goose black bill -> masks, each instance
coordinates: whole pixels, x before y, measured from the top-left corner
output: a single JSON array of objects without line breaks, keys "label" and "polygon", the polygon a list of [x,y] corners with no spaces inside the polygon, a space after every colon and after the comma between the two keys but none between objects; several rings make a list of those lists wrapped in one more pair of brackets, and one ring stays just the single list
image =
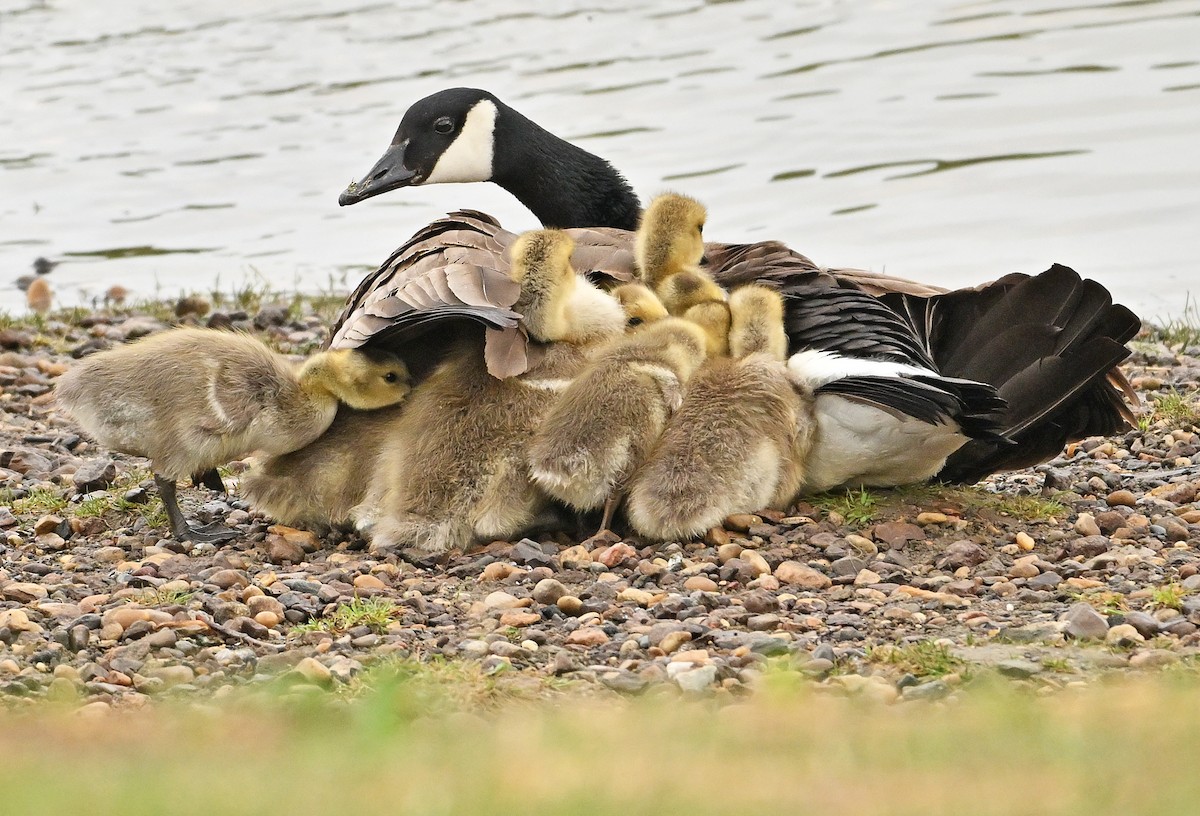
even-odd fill
[{"label": "goose black bill", "polygon": [[389,147],[364,178],[360,181],[351,183],[340,195],[338,200],[340,206],[352,205],[366,199],[395,189],[421,183],[418,171],[410,169],[405,165],[405,144],[394,144]]}]

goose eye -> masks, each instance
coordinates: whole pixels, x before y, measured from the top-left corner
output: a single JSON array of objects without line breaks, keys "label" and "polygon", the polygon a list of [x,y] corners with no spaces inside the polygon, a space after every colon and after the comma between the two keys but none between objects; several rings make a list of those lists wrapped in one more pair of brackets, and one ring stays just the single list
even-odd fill
[{"label": "goose eye", "polygon": [[450,117],[443,117],[436,119],[433,125],[435,131],[442,134],[449,134],[453,129],[453,122]]},{"label": "goose eye", "polygon": [[396,383],[399,379],[398,373],[394,372],[389,372],[384,375],[385,381],[390,384]]},{"label": "goose eye", "polygon": [[644,322],[642,317],[631,317],[628,321],[628,326],[639,326]]}]

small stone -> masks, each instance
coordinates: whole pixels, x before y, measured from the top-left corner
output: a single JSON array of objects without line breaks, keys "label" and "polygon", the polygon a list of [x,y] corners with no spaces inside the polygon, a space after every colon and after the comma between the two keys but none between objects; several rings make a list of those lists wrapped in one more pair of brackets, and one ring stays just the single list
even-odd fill
[{"label": "small stone", "polygon": [[892,549],[902,549],[908,541],[925,539],[926,535],[922,528],[914,524],[903,522],[887,522],[873,526],[873,535],[875,540],[884,542]]},{"label": "small stone", "polygon": [[1175,664],[1179,662],[1179,655],[1163,649],[1147,649],[1130,656],[1129,667],[1139,669],[1156,668]]},{"label": "small stone", "polygon": [[55,515],[45,515],[38,519],[34,526],[34,535],[40,536],[57,531],[63,523],[62,517]]},{"label": "small stone", "polygon": [[686,631],[675,631],[667,634],[659,641],[658,646],[666,654],[670,654],[678,650],[682,645],[691,641],[692,637],[691,633]]},{"label": "small stone", "polygon": [[1125,623],[1132,626],[1145,638],[1151,638],[1158,634],[1160,629],[1160,622],[1153,616],[1144,612],[1136,611],[1131,611],[1124,614]]},{"label": "small stone", "polygon": [[556,600],[556,606],[563,614],[573,617],[577,616],[581,613],[583,605],[582,601],[578,597],[571,595],[565,595]]},{"label": "small stone", "polygon": [[938,568],[943,569],[956,570],[963,567],[969,567],[977,565],[987,560],[988,554],[980,545],[972,541],[966,539],[953,542],[947,546],[942,557],[938,562]]},{"label": "small stone", "polygon": [[1008,575],[1015,578],[1033,578],[1041,573],[1035,562],[1038,558],[1035,554],[1017,559],[1009,570]]},{"label": "small stone", "polygon": [[302,546],[294,541],[290,541],[282,536],[275,534],[269,534],[266,541],[266,559],[274,564],[301,563],[305,558],[305,552]]},{"label": "small stone", "polygon": [[1119,489],[1108,494],[1106,498],[1106,502],[1110,507],[1123,506],[1132,507],[1136,505],[1136,497],[1131,491],[1124,489]]},{"label": "small stone", "polygon": [[1146,640],[1132,625],[1126,624],[1119,624],[1111,628],[1107,631],[1105,639],[1108,644],[1127,647],[1142,643]]},{"label": "small stone", "polygon": [[998,662],[995,668],[1003,675],[1019,679],[1023,679],[1028,678],[1041,672],[1042,668],[1040,664],[1031,661],[1019,659],[1012,659]]},{"label": "small stone", "polygon": [[879,574],[868,569],[862,569],[857,574],[853,582],[855,586],[863,586],[880,583],[882,579]]},{"label": "small stone", "polygon": [[206,581],[222,589],[228,589],[232,587],[238,587],[243,588],[249,586],[250,582],[246,574],[242,571],[231,569],[222,569],[211,575]]},{"label": "small stone", "polygon": [[713,592],[717,592],[719,588],[718,584],[709,577],[702,575],[694,575],[685,580],[684,584],[684,588],[689,591]]},{"label": "small stone", "polygon": [[711,688],[716,679],[718,668],[714,665],[708,665],[677,673],[673,679],[683,691],[690,693],[701,693]]},{"label": "small stone", "polygon": [[184,665],[170,665],[157,667],[144,670],[144,676],[161,681],[163,687],[168,688],[174,686],[193,682],[195,678],[195,673],[191,667]]},{"label": "small stone", "polygon": [[637,588],[630,587],[620,591],[617,595],[616,600],[624,602],[632,602],[642,607],[646,607],[650,605],[656,596],[651,592]]},{"label": "small stone", "polygon": [[536,613],[526,611],[522,609],[510,609],[504,611],[500,616],[499,621],[500,625],[517,628],[521,628],[533,625],[541,621],[541,616]]},{"label": "small stone", "polygon": [[627,560],[637,559],[637,551],[632,547],[624,543],[616,543],[600,551],[593,560],[611,569]]},{"label": "small stone", "polygon": [[20,603],[27,603],[46,598],[49,594],[47,589],[39,584],[24,582],[14,582],[6,585],[0,590],[0,594],[6,599]]},{"label": "small stone", "polygon": [[916,523],[923,526],[937,524],[946,524],[950,519],[946,514],[939,512],[920,512],[916,518]]},{"label": "small stone", "polygon": [[305,657],[298,662],[293,669],[294,673],[310,683],[326,688],[332,686],[333,680],[331,670],[313,657]]},{"label": "small stone", "polygon": [[576,545],[563,550],[559,555],[559,561],[564,569],[586,569],[591,562],[591,558],[590,551],[585,547],[581,545]]},{"label": "small stone", "polygon": [[280,624],[283,619],[278,613],[268,610],[264,610],[254,615],[253,618],[257,623],[269,629],[274,628]]},{"label": "small stone", "polygon": [[764,557],[758,552],[753,550],[745,549],[741,554],[740,558],[748,564],[751,571],[755,577],[771,574],[771,567]]},{"label": "small stone", "polygon": [[566,588],[562,583],[555,579],[551,578],[545,578],[538,582],[535,586],[532,592],[533,599],[538,603],[548,605],[555,604],[568,593]]},{"label": "small stone", "polygon": [[1103,638],[1107,635],[1108,627],[1106,619],[1089,604],[1085,602],[1078,602],[1072,606],[1060,616],[1059,620],[1066,624],[1065,632],[1068,636],[1078,639],[1098,639]]},{"label": "small stone", "polygon": [[1096,536],[1101,535],[1101,530],[1093,515],[1089,513],[1081,513],[1075,523],[1074,528],[1076,532],[1083,536]]},{"label": "small stone", "polygon": [[726,529],[746,533],[753,526],[762,524],[762,518],[756,515],[750,514],[732,514],[723,521],[723,525]]},{"label": "small stone", "polygon": [[776,569],[774,575],[781,583],[807,590],[821,590],[832,586],[832,580],[819,571],[795,561],[782,561]]},{"label": "small stone", "polygon": [[503,591],[495,591],[486,596],[483,602],[485,609],[492,610],[499,610],[510,609],[528,605],[525,601]]},{"label": "small stone", "polygon": [[1035,540],[1028,533],[1021,531],[1015,535],[1015,543],[1017,544],[1018,548],[1024,551],[1030,551],[1034,549],[1035,545]]},{"label": "small stone", "polygon": [[82,494],[104,489],[111,485],[116,478],[117,470],[115,462],[110,459],[99,459],[86,462],[77,469],[72,477],[72,481],[76,491]]},{"label": "small stone", "polygon": [[486,565],[480,575],[480,582],[489,582],[502,581],[518,570],[516,566],[505,562],[496,561]]},{"label": "small stone", "polygon": [[382,590],[387,588],[387,584],[379,578],[370,574],[362,574],[355,577],[352,585],[359,589],[363,589]]},{"label": "small stone", "polygon": [[720,545],[717,551],[718,562],[723,565],[729,561],[740,557],[743,549],[740,544],[731,542]]},{"label": "small stone", "polygon": [[596,626],[583,626],[569,634],[564,642],[571,645],[594,646],[602,645],[610,640],[609,636],[600,628]]},{"label": "small stone", "polygon": [[703,541],[707,546],[719,548],[728,545],[730,537],[728,532],[722,527],[715,527],[709,529],[705,534]]}]

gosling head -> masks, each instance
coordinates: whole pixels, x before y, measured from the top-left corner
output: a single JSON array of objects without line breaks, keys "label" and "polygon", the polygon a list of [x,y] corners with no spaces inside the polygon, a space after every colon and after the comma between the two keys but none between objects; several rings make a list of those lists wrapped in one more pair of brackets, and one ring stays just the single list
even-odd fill
[{"label": "gosling head", "polygon": [[616,287],[609,292],[616,298],[626,316],[626,329],[634,329],[642,325],[654,323],[667,317],[669,312],[652,290],[642,284],[628,283]]},{"label": "gosling head", "polygon": [[698,201],[678,194],[668,193],[656,197],[643,213],[635,243],[635,258],[644,280],[654,287],[667,276],[697,266],[702,260],[704,251],[703,230],[707,215],[706,210]]},{"label": "gosling head", "polygon": [[298,374],[303,387],[322,391],[355,409],[374,410],[404,401],[411,389],[411,379],[407,366],[400,358],[388,352],[358,349],[343,349],[319,353],[308,360]]},{"label": "gosling head", "polygon": [[570,258],[575,246],[573,239],[561,230],[536,230],[521,234],[511,247],[511,278],[521,286],[521,293],[514,308],[522,314],[522,323],[531,338],[540,342],[551,342],[565,339],[570,333],[570,323],[574,310],[569,306],[573,293],[581,284],[571,264]]}]

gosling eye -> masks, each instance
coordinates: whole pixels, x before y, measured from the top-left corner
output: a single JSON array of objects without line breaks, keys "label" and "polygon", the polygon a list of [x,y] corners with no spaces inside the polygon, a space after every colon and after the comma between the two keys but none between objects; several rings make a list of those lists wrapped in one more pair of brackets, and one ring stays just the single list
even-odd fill
[{"label": "gosling eye", "polygon": [[384,376],[385,382],[392,384],[396,383],[399,379],[399,375],[395,372],[387,372]]},{"label": "gosling eye", "polygon": [[702,237],[704,228],[704,224],[699,224],[697,228],[697,231]]},{"label": "gosling eye", "polygon": [[628,326],[635,327],[640,325],[644,322],[643,318],[637,316],[628,318]]},{"label": "gosling eye", "polygon": [[443,134],[448,134],[453,130],[454,126],[452,119],[447,116],[443,116],[434,121],[433,127],[436,132]]}]

